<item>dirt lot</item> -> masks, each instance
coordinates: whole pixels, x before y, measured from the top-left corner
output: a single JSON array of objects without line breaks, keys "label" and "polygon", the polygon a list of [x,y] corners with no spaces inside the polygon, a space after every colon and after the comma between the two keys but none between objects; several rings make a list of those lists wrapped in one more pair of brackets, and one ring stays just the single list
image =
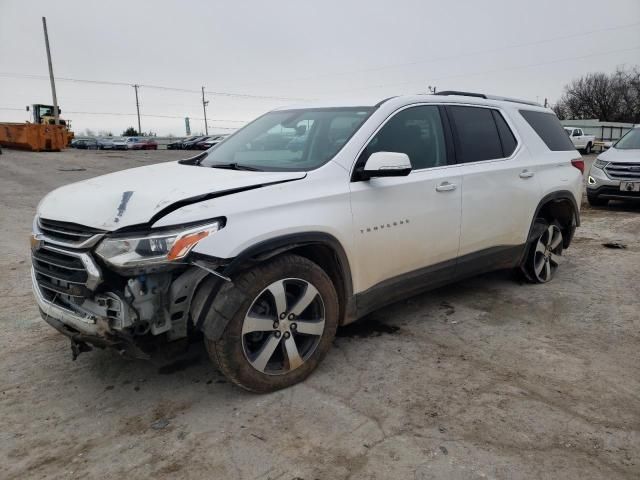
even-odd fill
[{"label": "dirt lot", "polygon": [[[232,387],[210,366],[203,348],[194,344],[184,356],[145,362],[125,359],[110,351],[89,352],[72,363],[68,340],[41,321],[30,292],[28,235],[37,202],[45,193],[62,184],[129,167],[179,158],[180,152],[75,152],[35,154],[5,150],[0,160],[0,327],[0,478],[46,478],[343,479],[477,479],[640,478],[640,207],[614,207],[596,210],[583,206],[583,224],[554,282],[539,286],[517,284],[508,272],[489,274],[423,295],[375,313],[365,322],[341,330],[327,359],[306,383],[274,394],[257,396]],[[625,243],[627,249],[607,249],[601,244],[611,241]]]}]

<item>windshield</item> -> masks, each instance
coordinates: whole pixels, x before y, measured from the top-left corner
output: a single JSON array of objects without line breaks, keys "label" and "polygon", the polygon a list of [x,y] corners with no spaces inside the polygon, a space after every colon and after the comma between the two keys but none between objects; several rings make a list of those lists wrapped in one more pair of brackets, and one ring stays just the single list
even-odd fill
[{"label": "windshield", "polygon": [[373,110],[370,106],[347,108],[317,109],[274,111],[262,116],[212,148],[200,164],[209,167],[219,164],[234,164],[267,171],[308,171],[321,166],[333,157],[363,123]]},{"label": "windshield", "polygon": [[634,128],[625,134],[614,146],[614,148],[619,149],[640,149],[640,128]]}]

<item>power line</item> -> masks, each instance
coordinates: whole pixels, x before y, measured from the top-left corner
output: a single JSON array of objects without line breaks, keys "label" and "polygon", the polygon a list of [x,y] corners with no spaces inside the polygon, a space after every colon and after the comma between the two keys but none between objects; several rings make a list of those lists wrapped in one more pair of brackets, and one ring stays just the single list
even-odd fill
[{"label": "power line", "polygon": [[[58,81],[91,84],[115,86],[124,86],[128,87],[136,85],[139,87],[144,88],[187,93],[194,93],[201,94],[200,90],[189,89],[149,84],[141,84],[122,82],[109,81],[86,79],[81,79],[66,77],[54,77]],[[302,101],[309,101],[310,99],[303,98],[272,96],[229,92],[217,91],[205,91],[205,93],[212,95],[237,98],[267,100]],[[40,80],[48,80],[48,77],[43,75],[8,72],[0,72],[0,76],[12,78],[24,78]]]},{"label": "power line", "polygon": [[[592,57],[636,50],[640,49],[640,44],[639,46],[591,54],[575,57],[567,57],[544,62],[529,64],[513,67],[509,67],[497,69],[472,72],[458,74],[431,78],[428,81],[432,82],[454,78],[471,76],[523,69],[552,64],[561,63],[566,61],[579,60]],[[424,84],[424,80],[410,80],[412,81],[398,82],[358,87],[344,90],[333,91],[327,93],[342,93],[357,90],[381,88],[401,85]]]},{"label": "power line", "polygon": [[[99,115],[131,116],[137,115],[135,113],[115,112],[98,112],[76,111],[65,111],[65,113],[76,114]],[[142,117],[169,118],[174,118],[183,119],[185,116],[177,115],[155,114],[141,114]],[[209,122],[239,123],[244,124],[248,123],[251,120],[223,119],[208,119]],[[0,110],[15,111],[26,111],[26,108],[10,107],[0,107]],[[189,117],[199,120],[203,120],[203,118],[193,117]]]},{"label": "power line", "polygon": [[[137,113],[115,112],[98,112],[76,111],[65,111],[64,113],[75,115],[85,115],[108,116],[137,116]],[[141,117],[174,119],[183,119],[185,116],[160,114],[140,114]],[[241,120],[219,119],[208,119],[209,123],[217,122],[228,123],[240,123],[245,124],[249,121]],[[26,111],[25,109],[12,107],[0,107],[0,110],[13,111]],[[197,120],[205,120],[201,117],[188,117]],[[228,127],[228,129],[236,129],[240,127]],[[226,128],[224,127],[219,127],[215,126],[215,128]]]},{"label": "power line", "polygon": [[[348,75],[358,73],[365,73],[400,68],[417,65],[432,63],[469,57],[532,46],[594,34],[608,31],[625,29],[639,26],[640,22],[606,27],[593,30],[571,34],[552,37],[494,48],[462,53],[457,55],[435,57],[427,59],[421,59],[408,62],[378,66],[370,67],[339,72],[321,73],[311,76],[292,78],[287,81],[301,81],[327,77]],[[260,82],[261,86],[280,82],[275,80],[270,82]],[[245,83],[240,85],[249,86],[254,85],[257,83]]]}]

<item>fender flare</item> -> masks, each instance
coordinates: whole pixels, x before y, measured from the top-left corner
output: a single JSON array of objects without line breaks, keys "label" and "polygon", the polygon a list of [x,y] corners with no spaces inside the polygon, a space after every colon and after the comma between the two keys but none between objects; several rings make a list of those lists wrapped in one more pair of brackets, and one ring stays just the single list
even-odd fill
[{"label": "fender flare", "polygon": [[341,244],[333,235],[323,232],[302,232],[275,237],[258,243],[246,249],[229,262],[223,272],[226,276],[230,277],[247,266],[252,263],[259,263],[280,254],[303,246],[318,245],[322,245],[330,248],[337,257],[345,284],[347,293],[351,294],[353,290],[353,286],[350,265],[344,249]]},{"label": "fender flare", "polygon": [[[545,226],[536,221],[540,211],[544,206],[550,203],[564,201],[569,201],[572,207],[573,223],[570,227],[570,235],[566,240],[566,247],[570,243],[576,226],[580,226],[580,215],[577,203],[573,193],[567,190],[559,190],[545,195],[540,201],[534,213],[526,243],[529,244],[538,238]],[[525,249],[525,257],[527,250],[529,249]]]},{"label": "fender flare", "polygon": [[[268,260],[278,255],[297,248],[306,246],[321,245],[329,248],[336,257],[340,275],[342,279],[346,303],[344,307],[344,316],[348,317],[355,308],[355,303],[353,299],[353,284],[349,262],[344,249],[339,241],[333,235],[323,232],[304,232],[275,237],[258,243],[246,249],[234,258],[225,260],[215,259],[218,264],[226,265],[220,273],[231,279],[240,272],[254,265]],[[212,276],[206,281],[201,282],[204,291],[197,293],[194,297],[193,303],[195,308],[192,312],[192,320],[197,330],[201,330],[209,339],[218,339],[223,333],[232,316],[233,304],[242,299],[243,293],[234,288],[233,281],[227,282]],[[222,305],[215,301],[219,294],[229,298],[228,305]],[[341,286],[336,285],[336,289]]]}]

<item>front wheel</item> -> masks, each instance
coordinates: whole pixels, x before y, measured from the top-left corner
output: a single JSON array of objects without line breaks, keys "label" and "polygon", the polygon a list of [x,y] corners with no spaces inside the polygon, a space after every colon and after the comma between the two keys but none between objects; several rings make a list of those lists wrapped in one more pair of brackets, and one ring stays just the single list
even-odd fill
[{"label": "front wheel", "polygon": [[221,289],[212,306],[217,312],[232,311],[231,317],[220,339],[205,339],[209,355],[225,376],[234,383],[248,390],[263,393],[285,388],[304,380],[317,366],[331,347],[338,323],[338,299],[334,286],[327,275],[319,266],[307,259],[296,255],[284,255],[240,275],[228,288],[239,289],[241,295],[225,295]]},{"label": "front wheel", "polygon": [[523,268],[526,278],[533,283],[545,283],[550,281],[554,276],[561,261],[561,257],[563,248],[563,238],[562,231],[559,224],[555,221],[550,224],[543,219],[538,219],[536,223],[545,223],[545,228],[539,236],[530,246]]}]

